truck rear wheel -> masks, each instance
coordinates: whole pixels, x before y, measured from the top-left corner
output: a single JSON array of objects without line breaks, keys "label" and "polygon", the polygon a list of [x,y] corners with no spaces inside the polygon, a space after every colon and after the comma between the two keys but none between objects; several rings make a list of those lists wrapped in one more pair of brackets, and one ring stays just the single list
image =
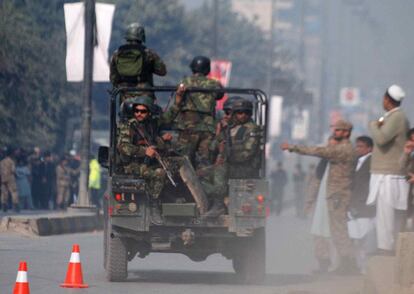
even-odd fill
[{"label": "truck rear wheel", "polygon": [[264,281],[265,276],[266,262],[265,233],[264,227],[257,229],[252,237],[239,238],[236,253],[232,260],[233,267],[240,280],[246,283],[252,284],[261,283]]},{"label": "truck rear wheel", "polygon": [[106,272],[107,280],[112,281],[124,281],[127,277],[127,251],[124,244],[119,237],[113,236],[108,236],[107,250],[108,250],[106,258],[107,258],[106,265]]}]

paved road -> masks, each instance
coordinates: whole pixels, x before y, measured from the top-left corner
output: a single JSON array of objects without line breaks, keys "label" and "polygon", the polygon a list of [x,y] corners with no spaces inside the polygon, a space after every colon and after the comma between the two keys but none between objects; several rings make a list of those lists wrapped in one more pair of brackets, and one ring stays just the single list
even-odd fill
[{"label": "paved road", "polygon": [[[342,278],[334,277],[316,277],[308,275],[315,266],[311,249],[311,239],[308,233],[308,222],[294,218],[292,209],[288,209],[281,217],[269,217],[267,237],[267,275],[265,285],[238,285],[230,262],[220,255],[210,256],[205,262],[197,263],[191,261],[185,256],[177,254],[152,254],[144,259],[135,259],[129,263],[129,272],[128,281],[121,283],[106,283],[102,259],[102,232],[44,237],[26,237],[8,233],[0,233],[0,293],[11,293],[13,288],[19,261],[24,259],[28,262],[31,293],[162,293],[219,293],[253,293],[257,294],[302,293],[359,293],[355,291],[361,284],[361,277]],[[59,284],[64,281],[72,244],[79,243],[81,251],[81,258],[85,281],[91,286],[87,289],[73,290],[59,288]]]}]

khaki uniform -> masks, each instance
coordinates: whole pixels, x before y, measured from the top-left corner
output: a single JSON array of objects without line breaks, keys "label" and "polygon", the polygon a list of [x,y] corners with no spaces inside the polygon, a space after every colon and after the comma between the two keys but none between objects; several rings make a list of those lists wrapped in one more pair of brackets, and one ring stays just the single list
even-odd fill
[{"label": "khaki uniform", "polygon": [[352,243],[348,236],[347,223],[347,214],[351,193],[351,186],[353,175],[355,168],[355,158],[352,146],[349,140],[344,139],[337,145],[321,147],[294,146],[288,149],[289,151],[305,155],[315,156],[327,159],[329,162],[329,172],[327,180],[327,201],[330,223],[330,229],[332,238],[339,255],[343,257],[353,257],[352,247]]},{"label": "khaki uniform", "polygon": [[16,183],[15,174],[15,164],[11,157],[7,156],[2,160],[0,162],[1,184],[1,200],[2,204],[7,206],[9,194],[10,193],[12,197],[13,204],[18,204],[19,202]]},{"label": "khaki uniform", "polygon": [[62,204],[65,208],[68,204],[70,195],[70,180],[71,176],[69,168],[60,164],[56,167],[56,177],[57,197],[56,202],[58,206],[62,206]]}]

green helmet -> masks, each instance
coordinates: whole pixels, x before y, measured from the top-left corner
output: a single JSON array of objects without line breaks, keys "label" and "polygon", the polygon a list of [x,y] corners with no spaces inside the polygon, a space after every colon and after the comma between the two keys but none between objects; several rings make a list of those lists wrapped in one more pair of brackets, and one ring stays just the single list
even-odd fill
[{"label": "green helmet", "polygon": [[253,103],[250,101],[246,99],[239,99],[241,100],[237,100],[232,103],[232,109],[233,113],[239,111],[247,111],[252,112],[253,110]]},{"label": "green helmet", "polygon": [[223,104],[223,110],[226,111],[231,111],[233,107],[233,103],[240,100],[244,100],[244,98],[239,96],[231,96],[233,97],[229,97]]},{"label": "green helmet", "polygon": [[146,39],[145,34],[145,30],[143,26],[138,23],[132,23],[128,25],[126,31],[125,36],[124,36],[127,41],[138,41],[142,43],[145,43]]},{"label": "green helmet", "polygon": [[135,105],[143,105],[147,107],[151,114],[154,110],[154,105],[153,100],[151,97],[147,96],[138,96],[134,97],[128,98],[121,104],[121,110],[122,114],[128,118],[129,118],[133,117],[134,109]]}]

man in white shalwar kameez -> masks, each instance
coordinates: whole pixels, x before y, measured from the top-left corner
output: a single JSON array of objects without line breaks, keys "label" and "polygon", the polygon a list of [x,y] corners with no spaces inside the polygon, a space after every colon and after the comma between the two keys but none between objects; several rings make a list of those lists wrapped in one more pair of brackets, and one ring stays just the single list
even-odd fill
[{"label": "man in white shalwar kameez", "polygon": [[386,253],[391,253],[395,245],[395,237],[398,230],[396,222],[396,216],[400,215],[407,210],[408,195],[409,185],[405,179],[406,171],[400,166],[399,161],[401,155],[403,151],[406,140],[406,134],[409,128],[409,121],[399,106],[406,95],[400,86],[392,85],[387,90],[383,98],[383,106],[386,112],[379,120],[370,122],[369,127],[374,144],[371,166],[370,191],[367,201],[367,205],[372,205],[376,204],[376,223],[378,248]]}]

